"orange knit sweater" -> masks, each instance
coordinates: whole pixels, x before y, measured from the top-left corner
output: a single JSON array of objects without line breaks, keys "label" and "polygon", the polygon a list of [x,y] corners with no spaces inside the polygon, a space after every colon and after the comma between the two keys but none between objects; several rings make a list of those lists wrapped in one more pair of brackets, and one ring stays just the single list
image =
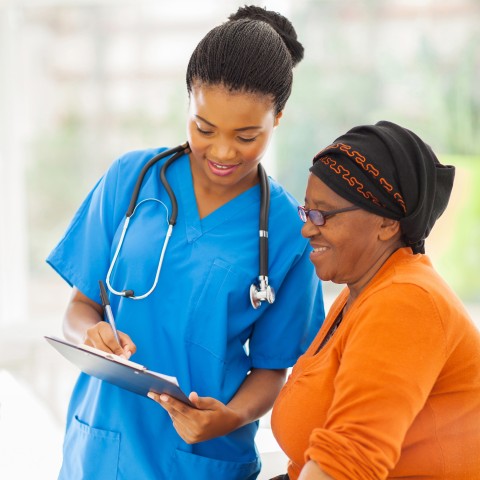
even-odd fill
[{"label": "orange knit sweater", "polygon": [[480,334],[456,296],[436,272],[425,255],[413,255],[409,248],[402,248],[392,255],[346,313],[337,331],[319,353],[314,354],[332,323],[345,304],[348,294],[347,288],[336,299],[322,328],[307,352],[299,359],[273,407],[272,429],[280,445],[290,459],[288,473],[292,480],[297,478],[305,461],[312,459],[328,474],[337,480],[397,479],[480,480]]}]

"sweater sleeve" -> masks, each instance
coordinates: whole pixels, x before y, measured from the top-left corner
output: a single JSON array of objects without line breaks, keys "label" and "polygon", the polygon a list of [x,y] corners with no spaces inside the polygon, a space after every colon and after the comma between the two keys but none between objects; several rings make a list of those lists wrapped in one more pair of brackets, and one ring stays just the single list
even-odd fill
[{"label": "sweater sleeve", "polygon": [[418,413],[425,405],[426,400],[445,361],[446,353],[445,335],[439,312],[431,295],[418,286],[395,284],[373,294],[350,313],[356,316],[343,327],[352,329],[344,337],[339,370],[334,381],[335,393],[324,428],[313,429],[305,455],[306,462],[311,458],[328,474],[339,480],[355,478],[370,479],[384,479],[397,462],[406,433]]}]

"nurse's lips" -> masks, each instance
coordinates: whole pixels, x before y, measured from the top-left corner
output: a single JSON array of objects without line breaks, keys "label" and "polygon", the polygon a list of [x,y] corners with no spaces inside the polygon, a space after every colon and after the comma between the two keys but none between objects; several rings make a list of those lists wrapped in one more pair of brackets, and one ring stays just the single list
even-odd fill
[{"label": "nurse's lips", "polygon": [[211,171],[216,175],[221,176],[225,176],[230,174],[240,165],[238,164],[231,165],[218,163],[208,160],[208,164]]}]

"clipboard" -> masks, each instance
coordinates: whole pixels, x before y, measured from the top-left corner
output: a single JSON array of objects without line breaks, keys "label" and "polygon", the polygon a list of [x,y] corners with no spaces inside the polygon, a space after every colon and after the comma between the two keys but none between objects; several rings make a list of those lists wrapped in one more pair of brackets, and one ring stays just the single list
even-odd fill
[{"label": "clipboard", "polygon": [[112,353],[108,353],[86,345],[77,345],[61,338],[46,335],[44,337],[59,353],[85,373],[137,394],[145,396],[151,391],[158,394],[165,393],[177,399],[190,406],[194,407],[186,395],[180,388],[176,378],[148,370],[145,366],[125,359]]}]

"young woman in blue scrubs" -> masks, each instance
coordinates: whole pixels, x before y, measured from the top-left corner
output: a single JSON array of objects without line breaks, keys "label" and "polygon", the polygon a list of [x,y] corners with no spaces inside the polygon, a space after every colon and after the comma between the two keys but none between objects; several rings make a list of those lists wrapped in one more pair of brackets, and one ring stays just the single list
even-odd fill
[{"label": "young woman in blue scrubs", "polygon": [[[68,339],[127,356],[153,370],[176,377],[196,409],[165,395],[140,396],[81,373],[72,395],[68,413],[61,479],[220,479],[224,480],[255,479],[261,467],[254,441],[259,418],[268,411],[284,382],[287,368],[295,363],[323,321],[323,304],[320,286],[308,257],[310,248],[300,234],[301,224],[296,211],[297,202],[278,184],[270,178],[269,251],[269,280],[276,290],[276,302],[252,309],[249,294],[250,284],[258,277],[260,188],[257,167],[264,154],[291,91],[293,66],[303,57],[303,49],[290,22],[280,15],[258,7],[244,7],[206,35],[192,54],[187,71],[189,102],[187,133],[190,150],[170,165],[166,175],[178,201],[178,219],[169,242],[157,286],[149,296],[140,300],[110,295],[121,345],[116,342],[111,327],[103,320],[98,281],[105,280],[118,244],[132,192],[142,166],[162,149],[158,148],[128,153],[115,161],[83,202],[67,231],[46,261],[74,288],[64,320],[64,333]],[[163,160],[149,170],[143,182],[136,209],[109,280],[115,290],[131,289],[142,294],[152,286],[168,225],[170,200],[158,177]]]}]

